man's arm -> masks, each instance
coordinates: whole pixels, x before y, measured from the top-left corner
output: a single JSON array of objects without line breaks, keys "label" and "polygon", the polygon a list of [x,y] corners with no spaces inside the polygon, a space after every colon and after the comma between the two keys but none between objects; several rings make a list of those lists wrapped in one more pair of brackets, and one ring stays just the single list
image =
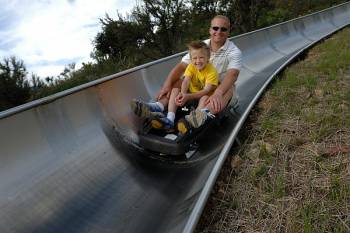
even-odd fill
[{"label": "man's arm", "polygon": [[215,91],[214,93],[218,94],[222,96],[230,89],[232,88],[237,80],[239,74],[239,70],[235,69],[228,69],[226,73],[223,80],[222,81],[218,87]]},{"label": "man's arm", "polygon": [[174,84],[179,80],[180,80],[181,75],[183,74],[187,66],[187,64],[183,62],[180,62],[171,70],[158,94],[157,93],[156,99],[158,100],[165,96],[165,97],[169,98],[170,96],[170,94]]},{"label": "man's arm", "polygon": [[215,91],[206,102],[208,106],[212,111],[213,113],[217,113],[219,112],[225,107],[227,100],[224,98],[228,91],[231,90],[235,83],[237,79],[239,74],[239,70],[235,69],[228,69],[226,73],[223,80],[222,81]]}]

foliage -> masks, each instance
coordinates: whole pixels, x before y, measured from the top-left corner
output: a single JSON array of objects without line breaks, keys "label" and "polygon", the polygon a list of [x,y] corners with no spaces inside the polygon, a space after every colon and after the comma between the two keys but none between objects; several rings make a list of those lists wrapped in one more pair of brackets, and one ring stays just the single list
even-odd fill
[{"label": "foliage", "polygon": [[144,35],[142,25],[135,22],[126,21],[120,15],[118,20],[115,20],[106,15],[106,18],[100,20],[102,25],[102,32],[98,33],[94,41],[95,50],[92,56],[99,64],[109,59],[113,60],[117,60],[122,59],[126,57],[131,57],[127,54],[136,54],[133,57],[134,62],[137,62],[142,57],[138,57],[139,52],[138,51],[142,45]]},{"label": "foliage", "polygon": [[1,99],[0,110],[8,108],[70,88],[141,64],[185,50],[185,44],[194,39],[205,39],[209,37],[208,30],[211,18],[219,13],[229,17],[232,24],[231,36],[243,33],[284,21],[341,3],[346,0],[308,0],[304,1],[298,0],[220,0],[216,1],[202,0],[143,0],[138,2],[130,14],[124,17],[118,14],[116,20],[107,15],[100,19],[101,30],[95,37],[93,41],[94,49],[91,53],[92,62],[84,63],[81,68],[76,69],[75,64],[68,64],[58,77],[47,77],[43,79],[33,74],[29,83],[26,79],[27,74],[22,60],[18,62],[15,58],[5,59],[1,69],[0,92]]},{"label": "foliage", "polygon": [[267,13],[273,8],[273,4],[268,0],[237,0],[229,4],[230,1],[227,2],[229,6],[227,10],[227,14],[233,24],[233,29],[235,33],[242,33],[254,30],[259,27],[258,22],[261,18],[264,18]]},{"label": "foliage", "polygon": [[101,19],[102,27],[102,32],[98,33],[94,41],[95,47],[94,57],[98,60],[102,58],[103,60],[110,59],[114,60],[125,59],[134,64],[139,64],[175,53],[183,44],[183,39],[187,31],[188,25],[185,17],[188,13],[185,7],[185,1],[181,0],[169,1],[160,1],[144,0],[142,5],[137,5],[133,10],[131,15],[128,20],[119,15],[117,20],[111,19],[108,15],[103,19]]},{"label": "foliage", "polygon": [[31,79],[31,100],[38,99],[38,98],[46,96],[41,93],[47,88],[47,84],[38,76],[34,74],[32,74]]},{"label": "foliage", "polygon": [[30,95],[30,87],[29,82],[25,79],[27,72],[24,64],[22,60],[19,60],[15,57],[11,57],[9,58],[4,58],[2,63],[0,61],[0,111],[9,108],[25,103],[29,99]]}]

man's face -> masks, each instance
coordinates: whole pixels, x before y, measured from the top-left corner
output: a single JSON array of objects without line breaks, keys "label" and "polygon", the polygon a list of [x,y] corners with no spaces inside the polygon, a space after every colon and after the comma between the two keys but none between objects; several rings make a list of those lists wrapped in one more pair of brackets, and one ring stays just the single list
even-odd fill
[{"label": "man's face", "polygon": [[226,20],[219,18],[214,18],[211,23],[211,26],[209,32],[211,37],[211,41],[213,41],[216,43],[224,44],[229,34],[229,24]]}]

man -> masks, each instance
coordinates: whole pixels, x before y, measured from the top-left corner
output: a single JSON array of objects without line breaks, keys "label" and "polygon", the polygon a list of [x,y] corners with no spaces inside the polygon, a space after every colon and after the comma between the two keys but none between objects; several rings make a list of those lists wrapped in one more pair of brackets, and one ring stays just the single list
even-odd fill
[{"label": "man", "polygon": [[[178,130],[183,133],[187,132],[189,127],[197,128],[203,125],[207,119],[222,111],[227,105],[231,99],[236,99],[235,87],[235,83],[238,77],[241,66],[241,52],[234,43],[228,40],[230,25],[229,19],[225,16],[221,15],[216,15],[211,21],[211,25],[209,31],[210,35],[210,39],[205,41],[210,47],[211,51],[210,61],[215,67],[219,74],[220,83],[213,94],[205,101],[205,108],[196,110],[185,117],[186,121],[180,121],[177,126]],[[172,88],[181,86],[181,78],[187,66],[191,62],[189,53],[182,58],[181,62],[172,69],[156,97],[157,102],[152,104],[136,101],[132,102],[132,108],[137,115],[142,116],[149,116],[153,114],[153,112],[160,112],[164,109],[163,105],[168,103]]]},{"label": "man", "polygon": [[[229,102],[233,96],[236,101],[235,85],[234,85],[238,77],[241,66],[241,52],[233,43],[228,40],[230,26],[230,22],[228,18],[221,15],[217,15],[212,19],[209,31],[210,35],[210,39],[204,42],[208,43],[211,49],[211,56],[210,61],[216,68],[220,76],[220,84],[215,91],[206,102],[206,108],[201,110],[197,110],[186,116],[186,120],[191,127],[197,128],[204,124],[204,123],[212,114],[216,114],[223,110]],[[169,96],[172,85],[178,85],[179,79],[186,68],[190,61],[189,55],[187,54],[178,65],[176,65],[167,78],[156,99],[160,99],[164,96]],[[185,133],[188,127],[184,122],[179,122],[178,127],[178,131]]]}]

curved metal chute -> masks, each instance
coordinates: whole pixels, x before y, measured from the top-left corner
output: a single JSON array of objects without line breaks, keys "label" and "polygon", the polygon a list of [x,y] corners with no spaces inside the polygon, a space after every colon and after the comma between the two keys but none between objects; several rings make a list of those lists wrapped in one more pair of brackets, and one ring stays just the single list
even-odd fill
[{"label": "curved metal chute", "polygon": [[243,66],[237,84],[237,91],[240,97],[239,106],[223,127],[212,133],[215,141],[202,144],[196,156],[187,161],[172,161],[152,159],[152,155],[138,146],[137,128],[142,124],[130,111],[129,102],[132,98],[139,97],[147,100],[152,98],[173,66],[179,61],[184,53],[178,54],[143,65],[0,113],[0,233],[21,232],[94,232],[98,233],[123,232],[192,232],[196,224],[219,172],[238,132],[252,108],[268,84],[278,72],[302,52],[323,38],[350,24],[350,2],[341,5],[313,14],[232,38],[243,53]]}]

